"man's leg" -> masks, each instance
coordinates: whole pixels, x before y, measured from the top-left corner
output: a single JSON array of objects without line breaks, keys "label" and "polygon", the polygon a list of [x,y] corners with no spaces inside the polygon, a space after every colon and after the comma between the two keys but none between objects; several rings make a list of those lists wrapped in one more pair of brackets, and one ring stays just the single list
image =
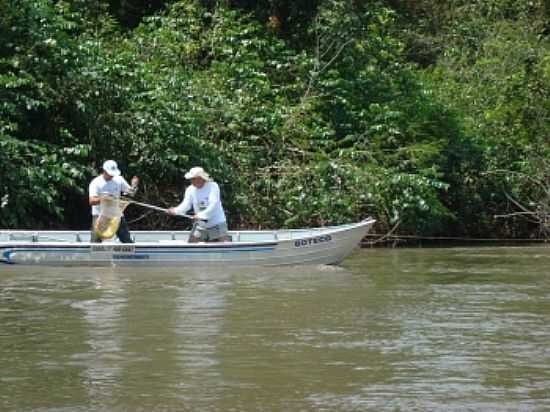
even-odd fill
[{"label": "man's leg", "polygon": [[121,243],[134,243],[132,239],[130,234],[128,225],[126,220],[124,216],[122,216],[120,220],[120,224],[116,234],[119,239]]},{"label": "man's leg", "polygon": [[193,225],[189,236],[188,243],[196,243],[202,241],[204,241],[203,242],[207,240],[207,236],[208,230],[204,227],[202,226],[201,222],[195,222]]},{"label": "man's leg", "polygon": [[98,216],[92,216],[92,220],[91,233],[90,242],[93,243],[101,243],[102,241],[102,239],[98,237],[95,230],[95,226]]},{"label": "man's leg", "polygon": [[208,242],[221,242],[232,241],[232,237],[228,233],[227,223],[222,223],[207,229],[207,233],[206,237]]}]

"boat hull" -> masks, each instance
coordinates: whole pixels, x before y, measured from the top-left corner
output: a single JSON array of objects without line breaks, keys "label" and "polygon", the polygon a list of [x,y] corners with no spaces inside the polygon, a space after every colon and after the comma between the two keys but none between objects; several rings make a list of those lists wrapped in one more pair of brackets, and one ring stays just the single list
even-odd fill
[{"label": "boat hull", "polygon": [[[97,244],[81,239],[86,232],[46,232],[4,231],[0,232],[0,262],[13,265],[76,266],[159,266],[163,267],[242,266],[270,266],[316,264],[337,264],[350,254],[373,225],[374,220],[368,219],[358,223],[333,227],[296,230],[231,232],[236,241],[219,243],[188,243],[184,239],[189,232],[135,232],[136,242],[132,244],[123,244],[115,242],[106,242]],[[32,241],[21,241],[16,238],[27,239],[31,235]]]}]

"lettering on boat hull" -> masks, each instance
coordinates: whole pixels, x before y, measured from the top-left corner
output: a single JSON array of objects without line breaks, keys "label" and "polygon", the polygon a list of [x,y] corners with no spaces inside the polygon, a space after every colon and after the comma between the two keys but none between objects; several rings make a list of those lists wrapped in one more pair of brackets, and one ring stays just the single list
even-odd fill
[{"label": "lettering on boat hull", "polygon": [[126,259],[139,260],[147,260],[149,259],[149,255],[145,255],[119,254],[115,254],[112,256],[113,260],[122,260]]},{"label": "lettering on boat hull", "polygon": [[297,247],[304,247],[309,246],[313,244],[324,243],[332,241],[332,239],[331,235],[326,234],[328,235],[323,235],[311,238],[302,239],[294,241],[294,246]]},{"label": "lettering on boat hull", "polygon": [[111,245],[95,244],[90,246],[90,250],[92,254],[95,253],[110,253],[131,254],[135,254],[135,245],[131,244],[117,245]]}]

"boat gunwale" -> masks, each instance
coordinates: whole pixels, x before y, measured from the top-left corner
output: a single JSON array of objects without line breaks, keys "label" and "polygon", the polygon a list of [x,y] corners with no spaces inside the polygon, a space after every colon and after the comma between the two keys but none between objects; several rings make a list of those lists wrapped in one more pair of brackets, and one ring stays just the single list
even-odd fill
[{"label": "boat gunwale", "polygon": [[[88,248],[94,245],[116,246],[125,245],[132,245],[140,247],[167,247],[171,248],[175,247],[212,248],[248,247],[256,245],[276,245],[287,242],[293,242],[302,239],[306,239],[319,234],[335,234],[374,224],[376,220],[371,218],[367,218],[359,222],[352,223],[335,226],[297,229],[261,230],[233,231],[229,231],[229,234],[264,234],[262,235],[274,234],[274,239],[251,241],[209,242],[190,243],[185,240],[177,240],[161,239],[153,241],[139,241],[132,243],[123,243],[110,241],[101,243],[95,243],[88,241],[68,241],[64,240],[54,241],[28,241],[12,240],[0,241],[0,248],[13,247],[39,247],[44,246],[83,247]],[[40,233],[53,234],[77,235],[81,233],[87,233],[87,231],[56,231],[8,230],[0,230],[0,234],[20,234],[27,233],[30,235],[40,235]],[[157,235],[164,234],[168,235],[175,234],[188,234],[190,231],[133,231],[136,235],[143,234]],[[285,238],[279,238],[280,232],[288,232],[292,233],[300,232],[301,236]]]}]

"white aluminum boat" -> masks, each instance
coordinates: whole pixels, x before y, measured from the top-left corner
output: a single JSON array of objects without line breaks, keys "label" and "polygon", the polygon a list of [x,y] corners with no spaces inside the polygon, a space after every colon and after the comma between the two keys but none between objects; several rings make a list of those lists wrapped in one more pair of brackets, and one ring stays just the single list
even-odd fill
[{"label": "white aluminum boat", "polygon": [[63,266],[195,266],[270,266],[312,264],[337,264],[350,254],[373,225],[376,220],[369,218],[357,223],[320,228],[264,231],[230,231],[233,242],[203,243],[187,243],[189,231],[131,231],[136,243],[124,244],[114,241],[99,243],[90,243],[90,231],[40,231],[0,230],[0,264]]}]

